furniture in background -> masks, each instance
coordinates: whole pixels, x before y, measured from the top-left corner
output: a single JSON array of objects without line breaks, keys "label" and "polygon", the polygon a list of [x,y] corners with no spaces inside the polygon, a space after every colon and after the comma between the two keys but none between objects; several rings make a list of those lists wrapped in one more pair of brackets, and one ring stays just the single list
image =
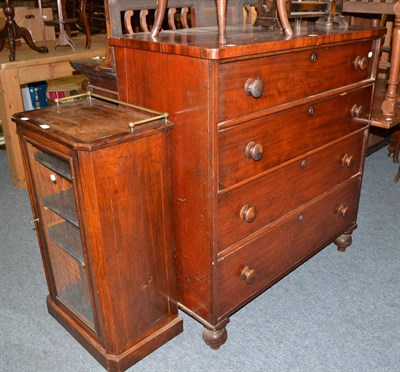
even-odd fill
[{"label": "furniture in background", "polygon": [[[89,49],[91,45],[91,33],[87,17],[86,9],[87,5],[87,0],[79,0],[79,16],[76,18],[68,18],[66,6],[67,0],[57,0],[57,12],[58,16],[56,19],[45,21],[45,24],[48,25],[58,26],[58,36],[55,48],[58,46],[69,46],[73,50],[75,50],[75,46],[73,41],[70,36],[70,25],[76,23],[80,20],[82,22],[86,38],[85,48]],[[38,0],[39,2],[42,0]]]},{"label": "furniture in background", "polygon": [[394,179],[394,182],[398,183],[397,182],[399,181],[400,177],[400,167],[399,165],[399,169]]},{"label": "furniture in background", "polygon": [[[125,0],[105,1],[105,9],[107,28],[107,35],[132,35],[143,32],[154,32],[153,36],[160,31],[161,25],[163,29],[173,31],[198,27],[217,25],[217,12],[215,0],[200,1],[196,0],[188,0],[170,1],[167,8],[165,3],[145,0],[132,2]],[[108,46],[108,36],[105,61],[79,60],[72,62],[72,66],[76,71],[84,73],[89,77],[90,83],[89,89],[96,93],[105,95],[111,98],[118,98],[118,92],[113,50]],[[252,10],[250,8],[251,1],[229,1],[227,11],[227,24],[243,24],[243,7],[246,7],[246,17],[250,24]],[[161,12],[156,10],[165,7]],[[159,16],[156,21],[156,12]]]},{"label": "furniture in background", "polygon": [[[147,10],[149,13],[157,8],[158,2],[155,0],[139,0],[134,2],[127,0],[108,0],[106,6],[108,9],[109,14],[107,18],[110,20],[110,34],[115,36],[124,34],[123,22],[121,24],[121,13],[125,17],[126,14],[131,14],[131,12],[144,12]],[[216,26],[218,21],[216,4],[216,0],[177,0],[168,2],[168,9],[164,12],[168,15],[169,9],[184,8],[188,8],[195,14],[196,20],[196,27]],[[243,5],[255,3],[250,0],[231,0],[227,3],[226,10],[226,24],[233,25],[242,23],[243,9]],[[222,2],[218,0],[218,4]]]},{"label": "furniture in background", "polygon": [[[388,47],[390,54],[389,75],[387,81],[378,83],[374,98],[374,104],[370,120],[371,127],[369,142],[369,148],[379,145],[385,138],[389,137],[389,155],[395,163],[399,163],[400,132],[399,83],[400,61],[400,0],[386,0],[379,2],[372,1],[348,0],[343,0],[343,12],[357,16],[380,16],[393,15],[393,23],[392,32],[386,36],[389,40]],[[395,176],[396,183],[399,176]]]},{"label": "furniture in background", "polygon": [[86,89],[96,94],[102,95],[112,99],[118,99],[118,94],[117,81],[115,73],[111,68],[105,65],[105,58],[101,58],[97,59],[93,59],[75,60],[70,62],[73,69],[78,72],[83,74],[88,77],[89,83]]},{"label": "furniture in background", "polygon": [[177,311],[171,209],[171,196],[168,133],[172,125],[164,115],[115,105],[91,98],[14,115],[28,176],[28,183],[35,224],[49,290],[47,302],[49,312],[109,371],[123,371],[182,331],[182,321]]},{"label": "furniture in background", "polygon": [[[80,31],[85,32],[85,27],[81,14],[83,10],[86,10],[86,16],[89,28],[91,34],[104,33],[106,32],[105,21],[104,4],[103,0],[86,0],[86,5],[85,9],[82,8],[82,0],[62,0],[63,10],[63,17],[65,18],[76,19],[76,22],[69,25],[67,23],[66,28],[69,36],[73,35],[73,31]],[[57,0],[40,0],[44,8],[52,8],[54,16],[57,16],[58,12],[57,4]]]},{"label": "furniture in background", "polygon": [[[86,50],[84,44],[84,39],[80,37],[75,39],[76,45],[75,53],[68,48],[58,48],[46,54],[37,54],[25,45],[22,45],[19,49],[20,58],[14,62],[9,62],[5,55],[0,54],[0,111],[5,140],[9,166],[11,171],[11,177],[15,186],[22,188],[26,186],[25,174],[22,161],[21,153],[15,126],[11,119],[12,115],[16,112],[20,112],[24,110],[23,102],[21,94],[21,86],[27,84],[41,80],[50,80],[70,76],[76,73],[70,65],[70,60],[79,59],[95,58],[104,56],[106,43],[104,35],[94,35],[91,49]],[[50,48],[54,46],[54,42],[48,43]]]},{"label": "furniture in background", "polygon": [[343,12],[361,14],[389,14],[394,15],[394,25],[392,39],[391,57],[387,91],[383,102],[381,108],[384,115],[394,115],[398,105],[398,93],[397,89],[399,81],[400,63],[400,0],[387,0],[376,2],[371,0],[367,1],[353,0],[343,0]]},{"label": "furniture in background", "polygon": [[14,19],[15,12],[11,0],[5,0],[3,8],[4,13],[6,20],[3,30],[0,31],[0,51],[3,50],[5,43],[7,39],[10,50],[9,61],[15,61],[16,45],[16,40],[22,38],[26,41],[27,45],[33,50],[40,53],[48,53],[48,50],[46,46],[36,46],[28,29],[26,29],[17,25]]},{"label": "furniture in background", "polygon": [[119,95],[121,100],[168,112],[174,124],[171,144],[179,306],[204,325],[203,339],[213,348],[218,348],[227,338],[226,326],[232,314],[334,240],[342,252],[351,244],[351,233],[355,229],[367,135],[368,124],[354,119],[362,112],[370,113],[375,78],[383,29],[333,28],[329,30],[311,26],[295,37],[287,38],[281,32],[243,26],[230,26],[225,45],[221,43],[218,28],[199,28],[199,12],[196,8],[196,28],[160,33],[155,39],[148,34],[123,35],[111,16],[112,30],[118,31],[116,35],[111,34],[110,44],[114,49]]}]

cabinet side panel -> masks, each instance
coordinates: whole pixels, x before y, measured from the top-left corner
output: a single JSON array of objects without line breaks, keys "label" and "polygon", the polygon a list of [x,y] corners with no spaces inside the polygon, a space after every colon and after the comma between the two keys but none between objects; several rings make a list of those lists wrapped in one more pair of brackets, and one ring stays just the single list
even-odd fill
[{"label": "cabinet side panel", "polygon": [[[82,179],[84,199],[88,201],[86,213],[90,222],[88,226],[94,271],[103,318],[109,318],[104,323],[104,334],[116,342],[109,342],[109,353],[119,353],[150,334],[177,316],[173,259],[173,246],[170,219],[170,179],[168,165],[166,132],[160,133],[106,149],[95,151],[91,154],[91,163],[97,171],[93,174],[94,182],[88,179]],[[89,205],[96,205],[98,216],[93,216]],[[96,233],[101,237],[94,240]],[[82,176],[86,174],[83,167]]]},{"label": "cabinet side panel", "polygon": [[178,301],[207,321],[212,322],[213,260],[213,242],[215,231],[213,212],[215,208],[215,188],[214,159],[216,159],[213,148],[216,126],[211,125],[210,116],[215,108],[210,103],[210,61],[174,55],[130,49],[115,48],[118,80],[127,79],[119,88],[119,93],[122,100],[169,113],[174,125],[171,135],[172,176],[174,207],[174,221],[176,234],[177,254]]}]

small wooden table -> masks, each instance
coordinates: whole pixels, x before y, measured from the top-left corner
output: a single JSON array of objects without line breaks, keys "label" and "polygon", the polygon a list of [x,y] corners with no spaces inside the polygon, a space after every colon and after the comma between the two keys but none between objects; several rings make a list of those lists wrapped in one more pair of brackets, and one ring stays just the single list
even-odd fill
[{"label": "small wooden table", "polygon": [[25,176],[15,123],[12,122],[11,117],[14,113],[24,111],[23,102],[21,92],[21,85],[44,80],[50,80],[74,75],[74,71],[70,64],[70,61],[104,56],[105,52],[106,40],[105,35],[95,35],[92,39],[92,44],[91,49],[85,49],[85,36],[74,39],[76,47],[75,52],[68,48],[54,48],[50,41],[48,45],[50,52],[46,54],[40,54],[30,49],[27,45],[22,45],[18,50],[18,61],[10,62],[8,58],[8,53],[0,53],[0,111],[8,158],[13,184],[20,188],[26,188],[26,183]]}]

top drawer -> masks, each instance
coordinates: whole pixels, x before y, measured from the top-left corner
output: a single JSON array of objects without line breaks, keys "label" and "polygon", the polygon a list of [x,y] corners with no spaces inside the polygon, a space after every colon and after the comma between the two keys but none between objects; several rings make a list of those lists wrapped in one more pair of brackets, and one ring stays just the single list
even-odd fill
[{"label": "top drawer", "polygon": [[363,41],[344,45],[316,48],[303,51],[227,63],[220,65],[219,76],[219,122],[231,119],[288,102],[296,100],[361,81],[370,77],[372,41]]}]

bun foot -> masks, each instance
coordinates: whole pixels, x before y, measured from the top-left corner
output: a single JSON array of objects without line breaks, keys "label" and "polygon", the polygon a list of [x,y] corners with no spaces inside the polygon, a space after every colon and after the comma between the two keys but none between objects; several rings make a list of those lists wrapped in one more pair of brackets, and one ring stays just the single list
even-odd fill
[{"label": "bun foot", "polygon": [[335,240],[334,242],[337,246],[338,247],[338,251],[343,252],[345,252],[347,247],[349,247],[352,243],[352,232],[354,231],[355,227],[346,231]]},{"label": "bun foot", "polygon": [[354,224],[348,228],[344,233],[337,238],[334,242],[337,246],[338,247],[338,251],[343,252],[345,252],[347,247],[349,247],[352,243],[352,235],[353,231],[357,228],[357,224]]},{"label": "bun foot", "polygon": [[219,330],[209,330],[211,329],[204,328],[203,335],[203,339],[208,346],[215,350],[220,348],[220,346],[224,344],[226,342],[227,338],[227,332],[225,327]]},{"label": "bun foot", "polygon": [[343,252],[345,252],[347,247],[351,245],[352,243],[352,236],[349,234],[344,234],[340,236],[334,242],[337,246],[338,251]]}]

